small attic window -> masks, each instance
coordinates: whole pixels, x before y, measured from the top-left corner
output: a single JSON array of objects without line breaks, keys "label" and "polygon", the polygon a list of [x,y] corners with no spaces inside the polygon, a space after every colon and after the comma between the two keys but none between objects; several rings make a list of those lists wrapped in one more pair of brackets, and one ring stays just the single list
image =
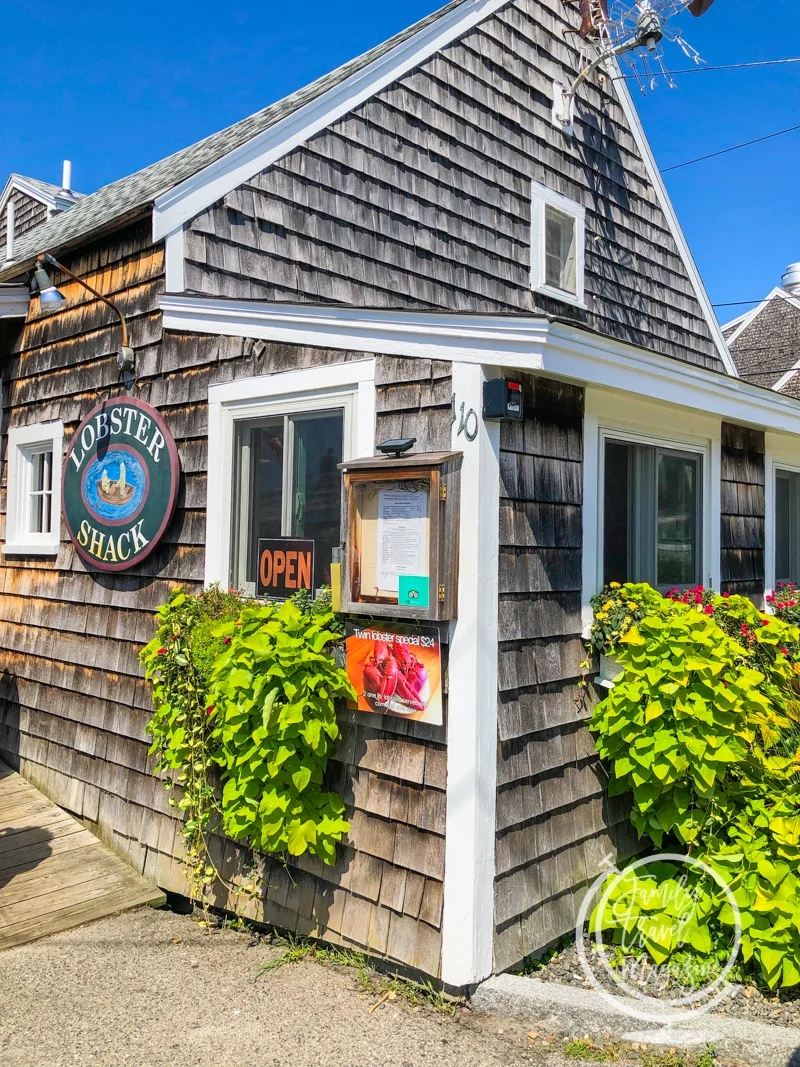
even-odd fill
[{"label": "small attic window", "polygon": [[585,211],[582,206],[538,183],[532,183],[532,266],[531,285],[535,291],[572,305],[584,307]]}]

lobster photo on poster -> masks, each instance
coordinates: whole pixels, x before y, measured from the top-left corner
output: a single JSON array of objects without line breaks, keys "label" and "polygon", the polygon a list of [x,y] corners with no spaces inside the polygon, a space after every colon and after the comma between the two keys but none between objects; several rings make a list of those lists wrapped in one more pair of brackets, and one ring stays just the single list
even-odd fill
[{"label": "lobster photo on poster", "polygon": [[437,725],[443,725],[441,653],[438,629],[433,628],[396,624],[360,625],[349,621],[346,628],[346,663],[348,676],[358,695],[357,710],[398,716]]}]

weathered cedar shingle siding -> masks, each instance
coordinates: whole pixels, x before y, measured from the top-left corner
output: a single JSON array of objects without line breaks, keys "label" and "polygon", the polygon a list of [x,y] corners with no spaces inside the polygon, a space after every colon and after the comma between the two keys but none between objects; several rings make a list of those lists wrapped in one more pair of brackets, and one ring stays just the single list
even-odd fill
[{"label": "weathered cedar shingle siding", "polygon": [[759,386],[770,388],[791,368],[800,360],[800,307],[777,295],[769,303],[738,336],[731,346],[731,353],[741,376]]},{"label": "weathered cedar shingle siding", "polygon": [[[177,583],[198,590],[203,582],[207,459],[207,390],[212,383],[360,358],[364,355],[198,335],[163,334],[156,300],[164,285],[164,247],[152,247],[150,219],[65,261],[67,266],[105,293],[113,294],[128,318],[137,359],[137,395],[158,407],[176,439],[183,471],[177,514],[161,544],[141,566],[119,575],[89,573],[66,540],[56,561],[4,557],[0,571],[0,645],[5,650],[0,679],[0,755],[60,804],[84,818],[138,868],[168,890],[186,891],[179,863],[180,833],[168,796],[153,776],[144,730],[151,702],[138,661],[138,651],[154,632],[153,612]],[[445,774],[444,730],[380,717],[343,713],[343,737],[328,773],[351,807],[352,830],[333,870],[309,858],[296,863],[291,882],[278,861],[266,871],[267,900],[262,912],[247,912],[286,928],[318,933],[435,974],[439,971],[444,860]],[[103,397],[120,392],[114,357],[120,336],[115,315],[75,286],[65,285],[70,309],[28,323],[22,332],[2,324],[4,428],[62,418],[67,442],[82,417]],[[450,365],[380,358],[377,384],[379,425],[388,437],[401,429],[437,448],[450,443]],[[215,841],[217,859],[228,873],[236,869],[239,851],[229,842]],[[4,532],[8,456],[3,456],[0,538]],[[216,902],[241,910],[242,904],[220,894]]]},{"label": "weathered cedar shingle siding", "polygon": [[[45,204],[38,200],[17,189],[12,189],[9,199],[15,206],[15,237],[19,237],[26,233],[46,220],[48,216],[48,210]],[[4,210],[0,216],[0,251],[4,256],[7,234],[7,216]]]},{"label": "weathered cedar shingle siding", "polygon": [[763,432],[722,422],[721,524],[721,553],[722,591],[750,596],[758,606],[763,606],[765,572],[765,437]]},{"label": "weathered cedar shingle siding", "polygon": [[526,414],[523,423],[503,423],[501,428],[498,779],[496,823],[495,968],[505,970],[573,929],[583,887],[599,872],[602,858],[610,852],[632,853],[633,837],[624,805],[604,797],[606,780],[594,754],[594,743],[585,723],[593,696],[578,689],[583,657],[581,606],[583,389],[542,378],[525,379]]},{"label": "weathered cedar shingle siding", "polygon": [[[187,289],[217,296],[343,304],[364,307],[568,315],[603,333],[699,365],[722,370],[710,333],[616,98],[593,86],[583,89],[575,141],[568,140],[551,123],[552,80],[572,81],[578,54],[563,36],[570,13],[560,0],[521,0],[510,4],[462,38],[199,216],[187,229]],[[587,313],[536,295],[530,289],[531,181],[538,181],[584,204],[587,210]]]}]

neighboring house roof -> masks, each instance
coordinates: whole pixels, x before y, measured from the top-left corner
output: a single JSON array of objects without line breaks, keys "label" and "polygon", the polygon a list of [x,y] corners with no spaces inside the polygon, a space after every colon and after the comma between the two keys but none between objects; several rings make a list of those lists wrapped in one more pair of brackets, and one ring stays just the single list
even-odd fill
[{"label": "neighboring house roof", "polygon": [[[453,2],[381,44],[307,86],[251,116],[129,176],[103,187],[80,201],[68,213],[54,217],[37,228],[35,233],[18,240],[16,250],[17,274],[20,266],[30,263],[40,251],[56,252],[109,228],[149,207],[158,195],[172,188],[247,142],[260,133],[379,58],[452,10],[462,6],[463,0]],[[14,269],[0,272],[0,279],[14,276]]]},{"label": "neighboring house roof", "polygon": [[800,295],[776,286],[758,306],[721,327],[741,377],[779,392],[797,396],[797,377],[800,370]]},{"label": "neighboring house roof", "polygon": [[83,195],[72,191],[66,192],[54,184],[19,174],[13,172],[9,177],[0,196],[0,214],[2,214],[12,194],[15,190],[43,204],[51,211],[61,211],[73,205],[77,200],[84,199]]}]

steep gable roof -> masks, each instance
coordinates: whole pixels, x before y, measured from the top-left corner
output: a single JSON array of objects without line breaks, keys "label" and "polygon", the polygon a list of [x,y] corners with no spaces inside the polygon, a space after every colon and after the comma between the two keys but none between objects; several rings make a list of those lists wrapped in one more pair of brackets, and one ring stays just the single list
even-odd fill
[{"label": "steep gable roof", "polygon": [[[294,93],[247,118],[141,170],[103,187],[83,199],[67,214],[55,217],[37,228],[36,235],[17,242],[16,261],[17,265],[28,265],[40,251],[58,252],[114,227],[146,210],[156,198],[252,140],[264,131],[367,67],[464,4],[464,0],[454,1],[386,41]],[[0,271],[0,279],[14,276],[14,270]],[[477,6],[478,0],[466,0],[468,6]]]},{"label": "steep gable roof", "polygon": [[[14,278],[42,250],[57,252],[142,214],[153,204],[154,239],[164,237],[198,215],[209,206],[363,104],[501,10],[514,11],[519,5],[513,0],[457,0],[402,33],[271,107],[150,167],[99,190],[64,215],[39,226],[34,234],[18,243],[16,268],[0,272],[0,280]],[[703,346],[710,344],[719,368],[736,376],[736,371],[623,79],[612,80],[648,182],[669,230],[704,330]],[[560,4],[554,32],[560,34],[570,9]],[[540,7],[546,19],[552,19],[549,0],[543,0]]]}]

